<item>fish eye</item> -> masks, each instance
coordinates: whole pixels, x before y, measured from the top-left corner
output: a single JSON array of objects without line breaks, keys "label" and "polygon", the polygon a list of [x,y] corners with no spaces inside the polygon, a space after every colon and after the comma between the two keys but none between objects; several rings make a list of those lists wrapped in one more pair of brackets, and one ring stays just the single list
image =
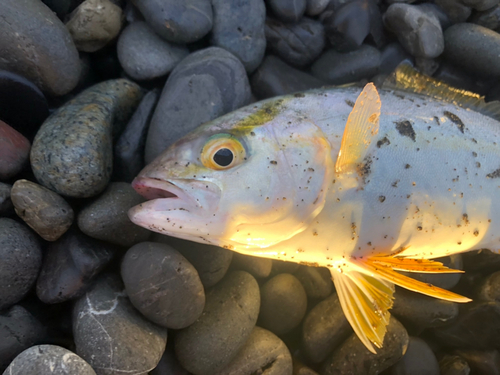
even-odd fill
[{"label": "fish eye", "polygon": [[223,170],[231,168],[239,164],[244,160],[246,152],[241,143],[231,135],[227,134],[219,134],[213,136],[208,139],[203,148],[201,154],[201,162],[205,167],[216,170]]},{"label": "fish eye", "polygon": [[216,164],[222,167],[226,167],[230,165],[232,162],[234,158],[233,152],[230,149],[226,148],[221,148],[214,154],[213,159]]}]

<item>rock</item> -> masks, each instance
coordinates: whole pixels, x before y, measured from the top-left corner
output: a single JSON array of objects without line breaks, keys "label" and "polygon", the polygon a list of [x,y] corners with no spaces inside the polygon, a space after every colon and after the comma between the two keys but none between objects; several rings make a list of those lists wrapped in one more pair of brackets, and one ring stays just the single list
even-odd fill
[{"label": "rock", "polygon": [[262,61],[266,47],[266,38],[264,32],[264,25],[266,13],[265,5],[263,0],[247,0],[235,2],[220,0],[212,0],[214,22],[211,34],[211,44],[225,49],[239,58],[248,73],[253,72]]},{"label": "rock", "polygon": [[17,215],[21,218],[44,239],[48,241],[55,241],[68,230],[72,223],[74,218],[73,208],[60,196],[56,193],[37,184],[27,180],[22,179],[15,182],[11,191],[11,199],[15,208]]},{"label": "rock", "polygon": [[470,17],[469,22],[473,23],[492,30],[497,30],[500,26],[500,6],[497,6],[481,12],[476,12]]},{"label": "rock", "polygon": [[72,375],[76,374],[83,375],[96,375],[96,373],[88,363],[74,353],[62,347],[54,345],[38,345],[30,348],[19,354],[9,366],[4,374],[15,375],[33,374],[42,375]]},{"label": "rock", "polygon": [[380,52],[374,47],[367,45],[363,45],[357,50],[346,53],[340,53],[334,50],[327,50],[321,55],[311,67],[312,74],[317,78],[328,83],[338,85],[358,81],[364,78],[370,78],[378,73],[380,65]]},{"label": "rock", "polygon": [[498,56],[500,53],[500,35],[493,31],[485,28],[481,26],[468,23],[460,23],[452,26],[445,31],[445,50],[444,55],[447,60],[465,69],[469,72],[481,76],[493,78],[500,77],[500,66],[498,63]]},{"label": "rock", "polygon": [[318,88],[326,84],[326,83],[309,74],[291,67],[275,56],[270,55],[265,57],[263,62],[252,76],[251,83],[252,91],[259,99],[263,99],[303,91],[314,88]]},{"label": "rock", "polygon": [[500,302],[500,271],[498,271],[486,277],[484,281],[482,281],[477,290],[477,296],[475,299],[483,301]]},{"label": "rock", "polygon": [[165,76],[172,71],[175,66],[185,57],[189,54],[187,47],[168,42],[159,37],[144,21],[137,21],[129,25],[124,29],[119,38],[117,47],[118,57],[121,65],[127,74],[136,80],[150,80]]},{"label": "rock", "polygon": [[0,311],[20,301],[28,292],[36,281],[42,262],[42,252],[37,238],[29,229],[13,220],[8,218],[0,218]]},{"label": "rock", "polygon": [[21,75],[34,83],[43,91],[51,95],[64,95],[75,87],[79,79],[80,71],[78,52],[65,26],[49,8],[39,0],[4,0],[2,4],[2,21],[0,25],[0,49],[2,53],[2,58],[0,62],[0,68]]},{"label": "rock", "polygon": [[73,39],[78,50],[85,52],[94,52],[102,48],[118,36],[122,25],[122,9],[109,0],[85,0],[72,12],[66,25]]},{"label": "rock", "polygon": [[384,74],[389,74],[393,72],[399,64],[405,60],[411,61],[412,57],[402,48],[401,44],[397,42],[393,42],[385,46],[381,53],[380,72]]},{"label": "rock", "polygon": [[171,73],[164,88],[152,119],[146,142],[145,160],[148,164],[165,149],[177,140],[205,122],[209,121],[249,103],[250,99],[250,88],[245,70],[240,61],[232,54],[218,47],[212,47],[189,54]]},{"label": "rock", "polygon": [[2,183],[0,181],[0,216],[6,216],[10,215],[13,211],[13,206],[12,202],[10,198],[10,194],[12,186],[8,184]]},{"label": "rock", "polygon": [[72,0],[43,0],[43,3],[49,7],[53,12],[55,12],[60,19],[64,19],[64,18],[68,13],[69,12],[73,2]]},{"label": "rock", "polygon": [[32,168],[36,178],[40,184],[62,195],[81,198],[90,197],[98,194],[107,186],[112,172],[112,135],[123,127],[142,98],[142,93],[139,86],[127,80],[120,79],[102,82],[86,90],[62,106],[48,119],[44,123],[35,137],[30,155]]},{"label": "rock", "polygon": [[333,287],[332,277],[329,269],[322,267],[318,267],[301,266],[294,274],[294,275],[300,282],[309,298],[316,299],[323,299],[327,297],[332,293]]},{"label": "rock", "polygon": [[175,356],[173,348],[168,347],[171,345],[167,345],[167,347],[158,365],[154,369],[149,372],[150,375],[192,375],[181,366]]},{"label": "rock", "polygon": [[261,307],[259,317],[259,325],[279,335],[287,333],[299,325],[305,315],[307,307],[307,295],[302,285],[298,279],[290,274],[279,274],[266,282],[261,288]]},{"label": "rock", "polygon": [[292,0],[294,1],[286,0],[267,0],[267,3],[277,18],[285,22],[289,22],[294,23],[298,22],[302,17],[306,9],[307,0]]},{"label": "rock", "polygon": [[397,362],[391,369],[391,375],[440,375],[440,368],[435,355],[427,343],[419,337],[409,337],[408,349],[400,361]]},{"label": "rock", "polygon": [[477,350],[463,350],[456,350],[455,353],[464,360],[469,367],[472,374],[477,374],[500,375],[500,353],[496,350],[489,350],[485,351]]},{"label": "rock", "polygon": [[166,330],[146,320],[132,305],[123,291],[123,286],[118,276],[106,275],[99,278],[90,291],[89,291],[75,303],[73,310],[73,330],[76,347],[76,353],[88,362],[96,371],[97,375],[126,374],[145,374],[157,365],[165,349],[167,334]]},{"label": "rock", "polygon": [[[415,60],[415,66],[418,71],[428,76],[432,76],[436,72],[439,67],[439,62],[435,59],[429,59],[420,57],[416,57]],[[454,274],[456,277],[456,275],[460,276],[460,274]],[[438,274],[439,276],[443,276],[442,274]]]},{"label": "rock", "polygon": [[104,193],[82,209],[78,215],[77,220],[78,226],[82,232],[91,237],[118,245],[128,247],[140,242],[146,241],[149,237],[151,232],[144,228],[137,226],[130,221],[127,213],[130,208],[143,202],[144,198],[137,194],[130,184],[123,182],[112,182],[108,186]]},{"label": "rock", "polygon": [[[207,292],[204,312],[197,321],[190,326],[177,332],[175,339],[175,349],[177,357],[183,367],[197,375],[211,374],[220,371],[232,361],[248,339],[255,325],[259,311],[260,301],[259,289],[256,280],[248,273],[241,271],[237,271],[229,274],[218,284]],[[206,340],[207,336],[211,340]]]},{"label": "rock", "polygon": [[286,261],[274,259],[272,261],[273,263],[271,273],[272,276],[274,276],[281,273],[293,273],[297,271],[301,266],[300,264],[293,262]]},{"label": "rock", "polygon": [[272,267],[272,260],[267,258],[263,258],[240,254],[235,252],[232,259],[232,268],[237,269],[243,270],[248,272],[257,278],[263,278],[268,277],[271,271]]},{"label": "rock", "polygon": [[473,8],[474,10],[481,11],[485,11],[497,6],[498,6],[499,2],[499,0],[462,0],[462,3],[466,6]]},{"label": "rock", "polygon": [[470,368],[466,361],[461,357],[457,355],[450,355],[446,354],[448,355],[443,356],[439,362],[440,370],[440,375],[469,375],[470,371]]},{"label": "rock", "polygon": [[154,0],[132,0],[132,3],[140,10],[147,22],[153,29],[156,33],[166,40],[175,43],[191,43],[200,39],[206,35],[212,29],[213,19],[212,7],[210,0],[188,0],[181,2],[174,0],[166,0],[162,1]]},{"label": "rock", "polygon": [[217,373],[217,375],[228,375],[233,374],[250,375],[257,374],[288,375],[292,373],[292,359],[289,351],[286,345],[275,335],[269,331],[255,326],[250,336],[235,358],[231,362],[229,365]]},{"label": "rock", "polygon": [[269,50],[291,65],[302,67],[310,64],[320,55],[325,45],[324,29],[322,24],[315,20],[304,17],[300,22],[293,24],[286,24],[282,22],[267,18],[266,22],[265,33]]},{"label": "rock", "polygon": [[71,230],[55,242],[50,244],[46,250],[40,274],[37,281],[36,290],[38,298],[43,302],[47,304],[59,303],[65,301],[77,298],[87,291],[94,280],[111,260],[117,250],[109,245],[86,236],[75,230]]},{"label": "rock", "polygon": [[0,180],[6,180],[17,175],[24,167],[28,160],[31,143],[20,133],[7,124],[0,120]]},{"label": "rock", "polygon": [[323,12],[326,8],[330,2],[330,0],[307,0],[306,5],[306,11],[305,11],[308,16],[316,16]]},{"label": "rock", "polygon": [[452,24],[448,16],[443,10],[442,8],[435,4],[434,3],[426,2],[427,3],[423,3],[416,5],[418,9],[427,14],[431,17],[433,17],[437,18],[440,23],[442,30],[444,30],[448,28]]},{"label": "rock", "polygon": [[320,372],[322,375],[339,374],[364,374],[375,375],[385,370],[400,360],[405,353],[408,346],[409,338],[405,328],[393,317],[391,317],[387,329],[382,348],[377,349],[377,354],[370,353],[356,335],[352,334],[341,346],[334,351],[324,363]]},{"label": "rock", "polygon": [[[440,67],[439,68],[434,75],[434,78],[447,84],[453,87],[471,91],[474,92],[484,92],[484,80],[482,81],[475,76],[471,75],[462,69],[443,59],[441,59]],[[462,254],[462,258],[471,254],[475,254],[477,251],[473,251]],[[486,252],[489,250],[485,250]],[[500,261],[500,255],[499,258]]]},{"label": "rock", "polygon": [[452,24],[464,22],[468,19],[471,14],[471,8],[466,6],[461,0],[436,0],[435,4],[441,8],[448,17]]},{"label": "rock", "polygon": [[462,254],[463,262],[463,268],[466,273],[470,273],[479,271],[485,274],[491,273],[495,271],[500,270],[500,254],[486,249],[481,250],[473,251]]},{"label": "rock", "polygon": [[440,55],[444,49],[444,41],[443,34],[439,20],[435,16],[425,12],[413,5],[405,4],[392,4],[387,10],[385,14],[385,23],[397,36],[399,41],[402,45],[412,56],[426,58],[434,58]]},{"label": "rock", "polygon": [[344,314],[338,298],[337,294],[332,294],[324,300],[317,304],[307,315],[304,320],[302,327],[302,346],[304,353],[311,362],[315,363],[319,363],[326,359],[327,356],[352,334],[352,329]]}]

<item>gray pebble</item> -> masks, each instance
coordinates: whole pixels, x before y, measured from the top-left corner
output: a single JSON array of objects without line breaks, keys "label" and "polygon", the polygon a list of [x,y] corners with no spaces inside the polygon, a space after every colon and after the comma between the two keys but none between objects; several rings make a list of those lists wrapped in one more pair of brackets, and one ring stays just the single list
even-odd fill
[{"label": "gray pebble", "polygon": [[168,345],[160,361],[157,366],[153,370],[149,372],[149,375],[192,375],[180,365],[175,355],[172,345]]},{"label": "gray pebble", "polygon": [[430,16],[433,16],[439,20],[442,30],[444,30],[448,28],[452,24],[447,14],[437,5],[433,3],[425,2],[427,3],[423,3],[416,5],[418,9],[426,13]]},{"label": "gray pebble", "polygon": [[439,362],[440,372],[441,375],[470,375],[470,368],[468,364],[461,356],[455,355],[446,354],[441,358]]},{"label": "gray pebble", "polygon": [[133,306],[126,296],[118,276],[106,275],[99,278],[97,284],[76,302],[73,309],[73,331],[77,354],[87,361],[94,369],[98,375],[133,374],[144,374],[156,367],[165,349],[167,334],[167,330],[146,320]]},{"label": "gray pebble", "polygon": [[462,0],[463,4],[472,8],[475,10],[480,11],[485,11],[499,5],[499,0]]},{"label": "gray pebble", "polygon": [[412,57],[405,51],[401,44],[397,42],[393,42],[385,46],[381,53],[380,72],[384,74],[388,74],[392,73],[401,62],[405,60],[410,60],[411,62]]},{"label": "gray pebble", "polygon": [[103,82],[89,88],[62,106],[46,120],[36,135],[31,151],[31,163],[34,174],[40,184],[62,195],[81,198],[94,196],[101,192],[108,184],[112,170],[112,135],[122,129],[142,98],[142,92],[139,86],[125,79],[118,79]]},{"label": "gray pebble", "polygon": [[251,256],[238,253],[234,253],[231,266],[234,269],[238,269],[243,270],[248,272],[257,278],[264,278],[269,276],[271,272],[272,266],[272,260],[268,258],[264,258]]},{"label": "gray pebble", "polygon": [[4,122],[0,120],[0,180],[7,180],[15,176],[23,170],[27,163],[31,146],[29,141],[19,132]]},{"label": "gray pebble", "polygon": [[122,246],[129,247],[137,243],[145,241],[149,238],[151,232],[144,228],[135,225],[129,219],[127,213],[130,208],[143,202],[144,198],[137,194],[130,184],[122,182],[112,182],[108,186],[104,193],[94,200],[80,211],[77,218],[78,226],[82,232],[94,238]]},{"label": "gray pebble", "polygon": [[0,216],[7,216],[13,212],[13,206],[12,202],[10,198],[10,194],[12,186],[9,184],[4,183],[0,182]]},{"label": "gray pebble", "polygon": [[438,362],[435,355],[427,343],[419,337],[409,337],[408,349],[400,361],[397,362],[391,369],[391,375],[440,375],[440,370]]},{"label": "gray pebble", "polygon": [[193,373],[199,375],[212,374],[221,370],[231,362],[248,339],[256,323],[260,304],[260,296],[257,281],[249,274],[242,271],[236,271],[229,274],[219,283],[207,292],[205,310],[199,319],[190,326],[178,332],[175,338],[175,349],[177,357],[184,368]]},{"label": "gray pebble", "polygon": [[500,6],[496,6],[485,11],[480,12],[476,12],[470,17],[469,22],[479,25],[492,30],[497,30],[500,26]]},{"label": "gray pebble", "polygon": [[0,311],[20,301],[28,292],[36,281],[42,262],[42,252],[37,237],[26,227],[9,218],[0,218]]},{"label": "gray pebble", "polygon": [[295,262],[284,261],[282,260],[273,259],[272,261],[273,265],[272,266],[271,275],[274,276],[281,273],[288,273],[292,274],[299,269],[301,265]]},{"label": "gray pebble", "polygon": [[44,239],[48,241],[55,241],[68,230],[73,222],[74,216],[73,210],[69,204],[58,194],[42,186],[27,180],[17,180],[14,184],[11,191],[11,199],[15,208],[15,212],[34,230]]},{"label": "gray pebble", "polygon": [[165,76],[172,71],[175,66],[185,57],[189,54],[187,47],[168,42],[159,37],[144,21],[137,21],[127,26],[120,35],[117,46],[118,59],[125,72],[135,80],[149,80]]},{"label": "gray pebble", "polygon": [[300,281],[304,288],[308,297],[315,299],[323,299],[327,297],[332,293],[333,287],[333,283],[331,273],[329,269],[322,267],[301,266],[293,275]]},{"label": "gray pebble", "polygon": [[307,0],[306,3],[306,11],[305,11],[308,16],[316,16],[323,12],[329,4],[331,0]]},{"label": "gray pebble", "polygon": [[500,302],[500,270],[488,276],[484,281],[483,280],[478,287],[476,295],[478,296],[474,299],[485,301]]},{"label": "gray pebble", "polygon": [[[431,59],[419,57],[415,57],[415,66],[418,71],[428,76],[433,76],[436,71],[438,70],[439,66],[439,61],[435,59]],[[438,275],[441,276],[443,275]]]},{"label": "gray pebble", "polygon": [[464,22],[468,19],[472,12],[471,8],[467,6],[460,0],[435,0],[435,4],[441,8],[448,17],[452,24],[457,23]]},{"label": "gray pebble", "polygon": [[276,17],[285,22],[298,22],[302,17],[306,9],[307,0],[266,0],[267,3],[273,12]]},{"label": "gray pebble", "polygon": [[466,361],[466,362],[470,368],[470,373],[473,374],[496,375],[500,375],[500,354],[498,350],[499,349],[485,350],[465,349],[455,350],[454,352]]},{"label": "gray pebble", "polygon": [[25,375],[29,374],[46,375],[96,375],[96,373],[89,364],[76,354],[62,347],[54,345],[38,345],[30,348],[18,355],[5,371],[3,375]]}]

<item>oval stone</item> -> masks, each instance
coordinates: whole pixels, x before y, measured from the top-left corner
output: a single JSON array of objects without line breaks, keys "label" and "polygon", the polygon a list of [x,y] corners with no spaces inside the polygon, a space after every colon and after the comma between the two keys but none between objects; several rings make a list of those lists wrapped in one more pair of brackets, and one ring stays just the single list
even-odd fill
[{"label": "oval stone", "polygon": [[256,257],[237,253],[234,253],[231,268],[236,269],[240,269],[248,272],[257,278],[263,278],[268,277],[270,273],[272,268],[272,260],[267,258]]},{"label": "oval stone", "polygon": [[6,180],[14,176],[20,172],[26,164],[28,160],[31,143],[20,133],[7,124],[0,120],[0,180]]}]

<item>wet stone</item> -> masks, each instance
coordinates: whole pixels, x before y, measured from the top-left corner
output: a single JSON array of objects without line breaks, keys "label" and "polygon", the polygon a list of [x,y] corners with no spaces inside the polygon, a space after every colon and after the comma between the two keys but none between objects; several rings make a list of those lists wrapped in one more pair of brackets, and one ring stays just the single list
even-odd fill
[{"label": "wet stone", "polygon": [[323,12],[326,8],[330,2],[330,0],[307,0],[306,5],[306,11],[305,11],[308,16],[316,16]]},{"label": "wet stone", "polygon": [[440,368],[435,355],[427,343],[419,337],[409,337],[409,341],[408,348],[402,359],[395,364],[391,369],[391,375],[440,375]]},{"label": "wet stone", "polygon": [[473,251],[462,254],[464,269],[466,273],[476,272],[479,271],[485,274],[500,270],[500,254],[486,249],[481,250]]},{"label": "wet stone", "polygon": [[164,352],[160,361],[157,366],[153,370],[148,373],[151,375],[192,375],[180,365],[176,357],[172,346],[168,342],[165,352]]},{"label": "wet stone", "polygon": [[305,290],[308,297],[315,299],[323,299],[327,297],[332,293],[333,287],[333,283],[331,273],[329,269],[322,267],[318,267],[301,266],[294,274],[294,275],[301,283]]},{"label": "wet stone", "polygon": [[301,265],[295,262],[284,261],[282,260],[273,259],[272,263],[271,275],[274,276],[281,273],[288,273],[292,274],[298,270],[301,266]]},{"label": "wet stone", "polygon": [[470,375],[470,368],[467,362],[463,358],[458,355],[451,355],[447,354],[442,357],[439,362],[440,372],[441,375]]},{"label": "wet stone", "polygon": [[271,272],[272,266],[272,260],[267,258],[256,257],[248,255],[239,254],[234,252],[231,267],[235,269],[243,270],[248,272],[257,278],[264,278],[269,276]]},{"label": "wet stone", "polygon": [[466,361],[466,362],[470,368],[471,374],[477,374],[500,375],[500,354],[498,350],[467,350],[463,349],[461,350],[457,350],[453,353],[455,353]]},{"label": "wet stone", "polygon": [[13,205],[10,196],[12,186],[8,184],[2,183],[0,181],[0,216],[7,216],[14,212],[13,211]]},{"label": "wet stone", "polygon": [[485,11],[499,5],[499,0],[462,0],[463,4],[472,8],[475,10],[480,11]]},{"label": "wet stone", "polygon": [[28,160],[31,143],[20,133],[7,124],[0,120],[0,180],[6,180],[17,175],[24,167]]},{"label": "wet stone", "polygon": [[62,347],[54,345],[37,345],[26,350],[17,356],[4,373],[6,375],[22,375],[26,374],[49,375],[72,375],[76,374],[83,375],[96,375],[96,373],[89,364],[76,354]]},{"label": "wet stone", "polygon": [[123,128],[142,98],[142,92],[139,86],[127,80],[119,79],[102,82],[89,88],[62,106],[48,119],[44,123],[37,134],[33,143],[30,159],[33,171],[40,184],[65,196],[81,198],[94,196],[101,192],[108,184],[112,170],[112,135]]},{"label": "wet stone", "polygon": [[393,42],[384,47],[381,53],[381,57],[380,70],[381,73],[389,74],[393,72],[399,64],[405,60],[411,60],[411,57],[398,42]]},{"label": "wet stone", "polygon": [[275,16],[279,19],[285,22],[292,22],[290,23],[298,22],[302,17],[306,9],[307,0],[267,0],[267,4],[270,8]]},{"label": "wet stone", "polygon": [[[252,275],[242,271],[236,271],[229,274],[206,294],[206,302],[204,312],[197,321],[190,326],[177,332],[175,339],[175,349],[176,355],[182,366],[196,375],[212,374],[220,371],[232,361],[246,342],[255,326],[259,312],[260,300],[259,287]],[[211,340],[205,340],[208,336]]]},{"label": "wet stone", "polygon": [[140,242],[146,241],[150,235],[150,231],[144,228],[137,226],[130,221],[127,213],[130,208],[143,202],[144,200],[128,183],[122,182],[111,182],[103,193],[80,211],[77,218],[78,226],[82,232],[91,237],[118,245],[128,247]]},{"label": "wet stone", "polygon": [[464,22],[468,19],[472,12],[470,7],[466,6],[461,0],[436,0],[435,4],[441,8],[448,17],[452,24]]},{"label": "wet stone", "polygon": [[433,3],[427,2],[428,3],[423,3],[416,5],[418,9],[427,14],[431,17],[433,17],[437,18],[441,26],[442,30],[444,30],[448,28],[452,24],[448,16],[442,9],[442,8],[437,5]]},{"label": "wet stone", "polygon": [[470,22],[484,27],[493,30],[497,30],[500,26],[500,6],[496,6],[492,8],[481,12],[475,12],[470,18]]},{"label": "wet stone", "polygon": [[60,196],[56,193],[42,186],[24,179],[15,181],[11,191],[11,198],[17,215],[21,218],[44,239],[48,241],[55,241],[68,230],[72,223],[74,218],[74,214],[70,205]]},{"label": "wet stone", "polygon": [[439,63],[438,60],[434,59],[430,59],[418,57],[416,57],[415,60],[415,66],[417,70],[426,75],[431,76],[436,72],[439,67]]},{"label": "wet stone", "polygon": [[478,300],[495,302],[500,302],[500,270],[486,277],[486,278],[479,286],[476,295]]}]

